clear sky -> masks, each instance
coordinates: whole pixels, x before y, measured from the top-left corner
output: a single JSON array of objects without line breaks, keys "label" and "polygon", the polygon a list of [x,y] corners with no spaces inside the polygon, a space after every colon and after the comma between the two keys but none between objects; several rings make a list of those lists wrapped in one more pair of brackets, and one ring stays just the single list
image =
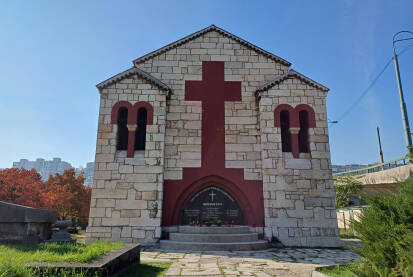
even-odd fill
[{"label": "clear sky", "polygon": [[[11,167],[12,162],[24,158],[30,159],[60,157],[76,166],[83,165],[94,158],[98,110],[98,93],[95,84],[131,67],[133,59],[208,26],[214,24],[291,62],[294,69],[331,88],[327,99],[328,116],[330,120],[338,120],[380,71],[392,55],[392,35],[398,31],[407,29],[413,32],[413,1],[381,1],[377,0],[313,1],[241,1],[52,1],[45,1],[1,1],[0,17],[0,168]],[[339,124],[331,125],[330,134],[332,160],[334,164],[369,163],[379,161],[376,126],[380,126],[385,161],[405,155],[405,144],[394,67],[392,63],[370,92]],[[413,46],[400,57],[400,67],[408,111],[413,120]],[[399,50],[413,43],[412,41],[399,44]]]}]

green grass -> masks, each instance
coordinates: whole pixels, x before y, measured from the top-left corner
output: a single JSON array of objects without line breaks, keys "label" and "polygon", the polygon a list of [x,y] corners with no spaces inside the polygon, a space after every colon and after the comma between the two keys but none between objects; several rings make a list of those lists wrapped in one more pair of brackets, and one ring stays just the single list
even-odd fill
[{"label": "green grass", "polygon": [[[64,243],[46,243],[26,245],[22,244],[0,244],[0,277],[13,276],[36,276],[31,269],[24,266],[24,264],[32,262],[78,262],[83,263],[88,262],[106,253],[123,245],[125,243],[114,243],[102,241],[90,244]],[[67,275],[70,276],[80,276],[78,275]]]},{"label": "green grass", "polygon": [[365,260],[362,259],[354,263],[345,265],[340,265],[324,267],[317,268],[316,271],[318,271],[329,276],[334,277],[348,277],[369,276],[374,276],[372,275],[365,275],[366,271],[369,267]]},{"label": "green grass", "polygon": [[140,277],[160,277],[165,275],[167,271],[171,264],[172,263],[141,263],[138,265],[134,265],[123,274],[122,273],[122,277],[135,277],[133,276]]},{"label": "green grass", "polygon": [[350,270],[349,270],[348,266],[344,265],[345,266],[338,266],[322,268],[317,268],[316,270],[322,273],[332,277],[358,277]]},{"label": "green grass", "polygon": [[358,239],[360,238],[356,235],[344,229],[340,229],[340,237],[343,239]]}]

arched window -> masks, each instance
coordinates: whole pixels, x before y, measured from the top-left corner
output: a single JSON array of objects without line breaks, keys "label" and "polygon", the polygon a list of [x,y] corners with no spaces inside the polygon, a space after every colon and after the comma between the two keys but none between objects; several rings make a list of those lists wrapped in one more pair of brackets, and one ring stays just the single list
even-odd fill
[{"label": "arched window", "polygon": [[280,120],[281,134],[282,148],[282,152],[291,152],[291,135],[289,130],[290,126],[290,116],[288,111],[286,110],[282,110],[280,113]]},{"label": "arched window", "polygon": [[300,130],[298,135],[299,145],[299,152],[302,153],[309,153],[309,119],[308,112],[305,110],[301,110],[299,113],[299,118]]},{"label": "arched window", "polygon": [[145,150],[146,138],[147,115],[147,110],[144,108],[140,108],[137,113],[137,126],[135,138],[135,150]]},{"label": "arched window", "polygon": [[126,108],[121,108],[118,110],[117,127],[118,125],[117,136],[117,145],[116,149],[119,150],[127,150],[128,144],[128,130],[127,125],[128,113],[128,109]]}]

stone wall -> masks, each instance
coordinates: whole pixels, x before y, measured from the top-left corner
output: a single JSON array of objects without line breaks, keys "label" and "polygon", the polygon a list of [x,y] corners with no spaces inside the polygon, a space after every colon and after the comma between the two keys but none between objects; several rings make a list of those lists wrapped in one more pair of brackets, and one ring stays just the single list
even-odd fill
[{"label": "stone wall", "polygon": [[[164,155],[166,93],[149,82],[136,76],[131,76],[105,88],[101,92],[101,97],[95,163],[94,180],[92,195],[89,225],[87,229],[87,241],[92,242],[100,239],[130,242],[152,243],[157,241],[161,234],[161,220]],[[133,158],[126,158],[126,151],[116,151],[116,144],[117,124],[111,124],[111,114],[113,105],[119,101],[129,101],[132,105],[143,100],[153,106],[153,125],[147,125],[146,146],[145,151],[136,151]],[[153,212],[156,204],[158,211],[155,216],[150,214],[151,209]]]},{"label": "stone wall", "polygon": [[[160,235],[163,180],[182,180],[183,167],[201,167],[201,147],[202,105],[200,101],[185,101],[185,80],[202,80],[202,61],[225,61],[225,81],[241,81],[242,101],[225,103],[225,151],[227,168],[243,168],[245,180],[262,180],[264,184],[265,234],[268,239],[279,238],[284,244],[293,246],[337,246],[338,236],[328,140],[325,100],[326,93],[298,80],[289,79],[267,91],[262,92],[259,101],[255,94],[257,89],[275,78],[288,73],[288,65],[270,58],[216,31],[211,31],[147,59],[135,61],[135,66],[160,80],[171,88],[173,93],[169,99],[154,86],[136,76],[126,78],[109,87],[102,90],[96,157],[94,185],[90,220],[87,234],[88,240],[105,239],[153,243]],[[126,158],[126,152],[116,151],[116,125],[110,125],[111,107],[120,100],[131,102],[148,101],[154,108],[154,124],[148,128],[146,153],[135,153],[135,159]],[[274,127],[274,110],[278,104],[285,103],[292,105],[309,104],[316,113],[317,127],[310,128],[311,154],[302,154],[298,160],[289,153],[282,153],[280,129]],[[155,220],[148,217],[153,201],[157,201],[159,211]]]},{"label": "stone wall", "polygon": [[185,101],[185,80],[202,80],[202,61],[225,61],[225,81],[242,81],[242,101],[225,103],[226,157],[226,168],[244,168],[244,179],[249,180],[261,180],[260,136],[258,122],[258,111],[257,102],[254,94],[257,87],[287,72],[288,67],[269,58],[217,32],[212,31],[184,44],[142,63],[136,65],[141,69],[169,85],[173,89],[173,94],[167,104],[167,115],[165,145],[165,180],[182,180],[182,167],[201,167],[201,101]]},{"label": "stone wall", "polygon": [[[276,237],[286,246],[339,246],[336,212],[334,198],[334,189],[331,170],[327,120],[325,100],[326,93],[307,84],[297,78],[288,78],[279,84],[266,91],[261,92],[259,104],[262,151],[265,221],[265,234],[267,238]],[[300,104],[306,104],[312,107],[315,113],[316,127],[309,129],[310,153],[300,153],[299,158],[293,158],[291,153],[283,153],[281,149],[281,129],[274,127],[274,109],[281,104],[288,104],[294,107]]]}]

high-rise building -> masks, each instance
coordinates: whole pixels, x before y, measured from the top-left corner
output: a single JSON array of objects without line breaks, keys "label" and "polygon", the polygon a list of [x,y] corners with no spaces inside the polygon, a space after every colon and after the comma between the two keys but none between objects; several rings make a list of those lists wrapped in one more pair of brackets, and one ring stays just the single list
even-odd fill
[{"label": "high-rise building", "polygon": [[34,161],[30,161],[26,159],[22,159],[18,162],[13,162],[13,168],[23,168],[28,170],[35,169],[41,176],[43,180],[47,180],[50,175],[54,175],[56,173],[63,174],[63,171],[74,167],[69,163],[61,160],[61,158],[53,158],[53,160],[48,161],[42,158],[38,158]]}]

